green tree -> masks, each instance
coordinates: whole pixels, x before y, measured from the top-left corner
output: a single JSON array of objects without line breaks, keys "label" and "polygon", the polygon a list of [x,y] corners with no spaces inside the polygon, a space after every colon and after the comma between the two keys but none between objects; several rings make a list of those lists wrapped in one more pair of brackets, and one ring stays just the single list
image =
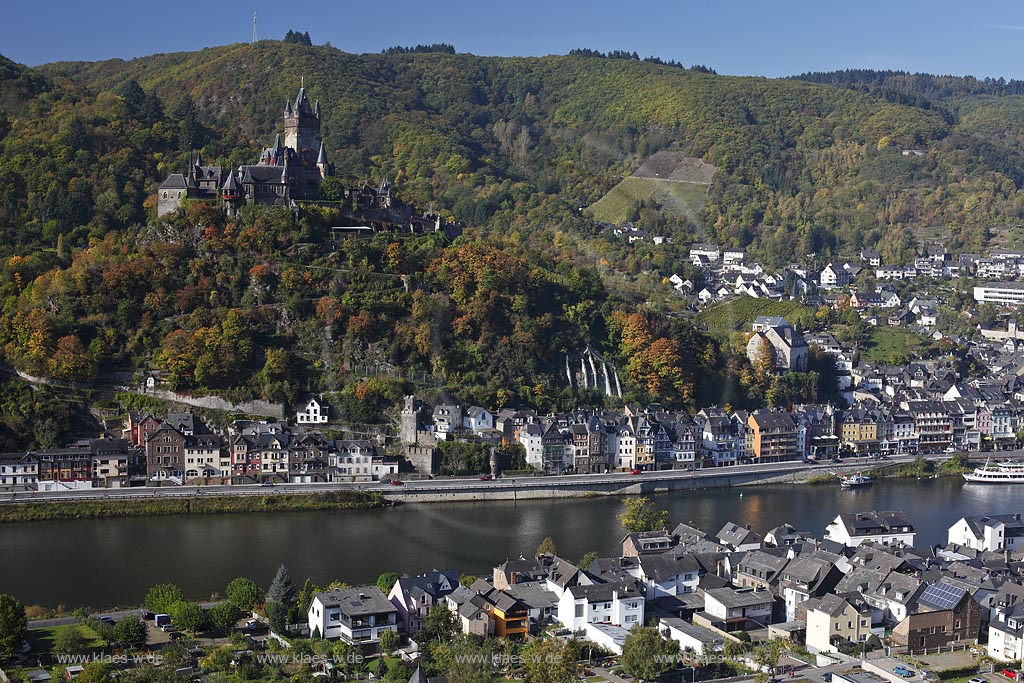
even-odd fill
[{"label": "green tree", "polygon": [[387,596],[400,577],[395,572],[387,572],[382,574],[377,578],[376,585]]},{"label": "green tree", "polygon": [[114,680],[112,666],[104,662],[97,661],[84,664],[82,672],[74,680],[84,683],[109,683]]},{"label": "green tree", "polygon": [[283,603],[269,599],[265,604],[265,608],[270,628],[278,634],[284,634],[287,627],[289,610]]},{"label": "green tree", "polygon": [[389,629],[380,633],[380,650],[389,656],[391,656],[398,647],[401,641],[401,638],[397,632]]},{"label": "green tree", "polygon": [[549,555],[557,555],[557,547],[552,537],[550,536],[546,536],[539,545],[536,551],[537,556],[544,554]]},{"label": "green tree", "polygon": [[210,608],[208,612],[209,620],[213,628],[222,633],[227,633],[238,621],[241,617],[243,613],[234,603],[225,601],[217,604]]},{"label": "green tree", "polygon": [[286,566],[282,564],[279,568],[270,586],[266,596],[267,601],[277,602],[283,605],[289,610],[296,606],[297,600],[297,591],[289,572]]},{"label": "green tree", "polygon": [[206,613],[198,603],[190,601],[181,600],[171,605],[169,613],[175,626],[194,635],[205,626],[206,619]]},{"label": "green tree", "polygon": [[595,551],[589,551],[582,557],[578,565],[582,570],[587,570],[594,561],[599,558],[599,554]]},{"label": "green tree", "polygon": [[23,604],[12,595],[4,593],[0,595],[0,661],[21,651],[21,646],[28,623],[26,614]]},{"label": "green tree", "polygon": [[576,659],[576,652],[565,641],[554,638],[539,638],[529,642],[522,650],[522,660],[526,683],[571,683],[577,680]]},{"label": "green tree", "polygon": [[448,683],[494,683],[499,680],[492,664],[493,660],[487,651],[481,645],[462,637],[453,647],[452,655],[449,659],[446,671]]},{"label": "green tree", "polygon": [[236,607],[241,610],[250,611],[256,606],[262,603],[264,599],[264,593],[257,583],[251,579],[244,577],[238,577],[230,582],[226,589],[226,595],[228,600]]},{"label": "green tree", "polygon": [[147,640],[148,631],[146,623],[139,616],[126,616],[119,620],[114,626],[114,630],[113,634],[116,641],[124,644],[133,647],[145,644]]},{"label": "green tree", "polygon": [[171,606],[184,600],[183,594],[180,588],[170,583],[166,583],[157,585],[150,589],[145,598],[144,604],[147,610],[156,613],[169,613]]},{"label": "green tree", "polygon": [[228,645],[216,648],[209,652],[207,656],[200,659],[199,662],[204,672],[209,672],[226,671],[230,668],[232,659],[232,647]]},{"label": "green tree", "polygon": [[678,653],[679,649],[678,644],[674,641],[666,641],[656,628],[637,625],[632,628],[623,643],[621,661],[626,670],[640,682],[653,681],[666,667],[665,655]]},{"label": "green tree", "polygon": [[631,533],[661,530],[667,527],[669,520],[669,516],[667,511],[655,509],[652,502],[646,497],[626,498],[623,502],[624,510],[619,516],[619,521],[626,530]]},{"label": "green tree", "polygon": [[749,643],[729,639],[724,642],[723,649],[723,655],[729,659],[737,659],[745,655],[749,647]]},{"label": "green tree", "polygon": [[753,651],[752,656],[754,661],[760,666],[768,669],[767,673],[770,677],[774,677],[778,666],[779,660],[784,649],[784,645],[781,639],[776,638],[756,647]]},{"label": "green tree", "polygon": [[449,643],[455,638],[459,628],[458,621],[454,613],[443,604],[437,603],[432,606],[423,622],[419,636],[425,641],[432,643]]},{"label": "green tree", "polygon": [[74,655],[78,655],[84,653],[88,645],[88,641],[78,625],[70,625],[60,627],[55,631],[51,646],[51,653],[55,655],[67,656]]}]

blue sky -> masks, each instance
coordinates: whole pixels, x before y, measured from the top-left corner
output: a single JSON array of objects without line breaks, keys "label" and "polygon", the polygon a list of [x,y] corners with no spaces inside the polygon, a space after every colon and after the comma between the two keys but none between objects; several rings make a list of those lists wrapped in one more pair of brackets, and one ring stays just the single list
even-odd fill
[{"label": "blue sky", "polygon": [[178,3],[117,0],[7,2],[0,27],[0,54],[30,66],[51,61],[129,58],[159,52],[191,50],[250,40],[252,12],[257,11],[259,36],[279,39],[289,29],[309,31],[315,44],[327,42],[348,52],[377,52],[390,45],[442,42],[453,43],[458,51],[484,55],[528,55],[563,54],[575,47],[628,50],[691,64],[705,64],[722,73],[776,77],[805,71],[847,68],[886,68],[944,74],[1024,78],[1024,4],[1009,0],[971,2],[942,0],[669,0],[417,0],[306,2],[271,1]]}]

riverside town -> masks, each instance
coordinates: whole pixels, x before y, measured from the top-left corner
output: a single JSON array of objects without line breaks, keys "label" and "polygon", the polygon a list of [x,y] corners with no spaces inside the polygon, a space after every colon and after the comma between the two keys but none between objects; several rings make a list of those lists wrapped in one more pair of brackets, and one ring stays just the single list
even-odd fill
[{"label": "riverside town", "polygon": [[607,2],[394,3],[212,4],[198,11],[113,0],[95,12],[45,2],[12,4],[0,29],[0,683],[299,683],[318,680],[393,683],[1016,683],[1024,680],[1024,67],[1015,16],[999,4],[889,3],[883,14],[857,3],[649,2],[640,12]]}]

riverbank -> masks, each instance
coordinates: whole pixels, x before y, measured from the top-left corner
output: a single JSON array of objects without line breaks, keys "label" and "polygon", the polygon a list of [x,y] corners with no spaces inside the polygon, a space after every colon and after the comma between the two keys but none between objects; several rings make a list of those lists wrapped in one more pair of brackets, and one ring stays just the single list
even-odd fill
[{"label": "riverbank", "polygon": [[378,492],[339,491],[324,493],[267,495],[263,496],[201,496],[166,498],[35,502],[0,506],[0,523],[74,519],[93,519],[117,517],[184,515],[331,510],[365,510],[383,507],[385,503],[383,495]]}]

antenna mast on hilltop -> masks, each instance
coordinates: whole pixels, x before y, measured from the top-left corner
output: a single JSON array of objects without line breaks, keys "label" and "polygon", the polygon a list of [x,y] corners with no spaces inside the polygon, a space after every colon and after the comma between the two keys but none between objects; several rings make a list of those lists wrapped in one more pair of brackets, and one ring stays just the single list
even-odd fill
[{"label": "antenna mast on hilltop", "polygon": [[254,10],[253,17],[252,42],[254,44],[257,40],[256,14]]}]

